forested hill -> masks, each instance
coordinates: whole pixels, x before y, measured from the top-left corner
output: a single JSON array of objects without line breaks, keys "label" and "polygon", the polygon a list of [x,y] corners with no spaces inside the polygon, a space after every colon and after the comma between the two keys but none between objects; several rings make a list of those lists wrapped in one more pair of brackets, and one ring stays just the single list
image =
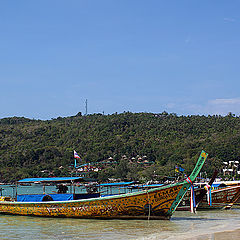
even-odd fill
[{"label": "forested hill", "polygon": [[[182,166],[187,174],[192,169],[202,149],[210,154],[204,169],[210,174],[214,166],[221,167],[221,161],[240,160],[240,118],[230,114],[224,117],[220,116],[179,116],[164,112],[160,114],[146,113],[127,113],[108,115],[95,114],[86,116],[77,115],[72,117],[54,119],[46,121],[26,119],[17,117],[0,119],[0,182],[12,181],[26,177],[46,176],[47,172],[57,176],[69,174],[69,166],[74,162],[73,155],[73,150],[77,151],[81,157],[81,162],[102,163],[111,156],[115,163],[106,167],[101,171],[92,175],[104,181],[109,177],[128,179],[143,179],[160,178],[166,175],[174,174],[175,165]],[[137,164],[137,156],[146,156],[147,160],[154,163],[148,166]],[[127,159],[136,158],[131,161],[122,158],[124,154]]]}]

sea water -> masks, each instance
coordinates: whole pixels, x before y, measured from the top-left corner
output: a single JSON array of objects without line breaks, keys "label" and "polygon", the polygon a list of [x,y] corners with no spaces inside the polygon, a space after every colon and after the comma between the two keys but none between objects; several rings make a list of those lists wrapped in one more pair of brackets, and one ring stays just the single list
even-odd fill
[{"label": "sea water", "polygon": [[168,220],[104,220],[78,219],[64,218],[50,218],[38,217],[22,216],[0,215],[0,239],[52,239],[57,239],[61,240],[68,239],[91,239],[95,240],[100,239],[114,240],[123,239],[165,239],[169,240],[186,239],[211,239],[211,234],[228,230],[234,230],[240,227],[240,209],[232,209],[234,210],[199,212],[194,215],[188,212],[176,212],[170,221]]},{"label": "sea water", "polygon": [[[240,228],[240,209],[232,209],[230,210],[206,211],[199,211],[195,214],[183,211],[181,212],[175,212],[170,220],[103,220],[83,219],[61,218],[49,218],[24,216],[0,215],[0,239],[57,239],[61,240],[68,239],[94,239],[112,239],[116,240],[121,239],[147,239],[151,240],[156,239],[165,239],[169,240],[192,239],[201,240],[210,239],[214,239],[212,233],[238,229]],[[29,192],[34,193],[41,189],[39,186],[34,191],[29,188]],[[12,193],[12,189],[8,189],[10,195]]]}]

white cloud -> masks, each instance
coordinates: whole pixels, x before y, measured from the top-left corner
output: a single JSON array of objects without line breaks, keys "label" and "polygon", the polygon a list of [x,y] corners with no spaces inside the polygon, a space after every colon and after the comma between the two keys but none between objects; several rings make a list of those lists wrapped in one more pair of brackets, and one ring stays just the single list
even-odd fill
[{"label": "white cloud", "polygon": [[240,98],[232,98],[228,99],[217,99],[209,101],[210,104],[217,105],[236,105],[240,104]]},{"label": "white cloud", "polygon": [[221,98],[223,99],[218,99],[210,100],[204,103],[198,103],[190,102],[182,100],[176,102],[172,102],[165,105],[166,109],[166,111],[173,112],[171,111],[178,113],[176,114],[191,115],[222,115],[222,116],[226,115],[230,112],[231,112],[237,115],[240,115],[240,98],[231,98],[227,99]]},{"label": "white cloud", "polygon": [[231,98],[227,99],[220,99],[210,100],[207,104],[207,108],[211,113],[212,114],[226,115],[227,114],[230,112],[231,112],[238,115],[240,114],[240,98]]},{"label": "white cloud", "polygon": [[177,105],[174,103],[167,103],[166,106],[167,109],[171,109],[175,107]]},{"label": "white cloud", "polygon": [[224,21],[227,22],[234,22],[237,21],[233,18],[224,18]]}]

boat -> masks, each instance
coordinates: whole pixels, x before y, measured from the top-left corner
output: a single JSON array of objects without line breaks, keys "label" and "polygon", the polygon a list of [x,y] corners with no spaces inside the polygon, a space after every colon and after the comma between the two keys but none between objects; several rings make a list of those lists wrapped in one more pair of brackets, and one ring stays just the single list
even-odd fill
[{"label": "boat", "polygon": [[[158,188],[149,189],[136,192],[110,196],[98,196],[96,197],[86,196],[82,199],[85,196],[80,196],[81,199],[74,198],[74,193],[70,196],[70,200],[63,200],[64,193],[56,194],[48,197],[41,195],[37,201],[36,197],[32,203],[28,198],[27,202],[18,198],[14,201],[5,201],[3,198],[0,202],[0,214],[7,214],[31,216],[52,217],[61,217],[84,218],[107,219],[170,219],[175,210],[189,188],[193,183],[200,171],[208,155],[206,152],[202,151],[199,157],[196,165],[190,176],[180,182],[161,186]],[[59,199],[55,197],[59,195],[63,196]],[[36,178],[31,180],[36,181]]]},{"label": "boat", "polygon": [[214,189],[212,190],[211,191],[211,203],[210,205],[208,200],[206,194],[198,207],[199,210],[206,210],[225,209],[229,209],[233,207],[240,199],[240,185],[226,186],[222,186],[218,184],[219,186],[216,187],[217,184],[213,184],[213,186],[215,185]]},{"label": "boat", "polygon": [[[195,206],[196,204],[195,208],[197,209],[199,205],[206,195],[207,195],[208,191],[206,187],[207,186],[211,187],[218,173],[218,170],[215,170],[212,176],[212,177],[208,183],[204,183],[194,184]],[[176,210],[179,211],[187,211],[191,210],[191,192],[192,191],[188,190],[184,197],[179,205]]]},{"label": "boat", "polygon": [[[214,182],[217,175],[217,171],[215,171],[211,179],[208,183],[195,183],[195,189],[194,189],[196,208],[198,210],[210,210],[225,209],[229,209],[233,207],[237,207],[240,200],[240,185],[232,182]],[[179,205],[177,209],[179,211],[185,211],[190,210],[191,197],[190,196],[190,191],[188,191]],[[211,195],[210,199],[208,194]]]}]

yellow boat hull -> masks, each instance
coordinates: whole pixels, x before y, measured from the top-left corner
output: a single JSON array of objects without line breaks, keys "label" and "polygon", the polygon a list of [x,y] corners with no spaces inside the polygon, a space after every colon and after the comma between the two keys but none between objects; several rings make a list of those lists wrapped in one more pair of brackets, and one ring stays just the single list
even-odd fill
[{"label": "yellow boat hull", "polygon": [[176,207],[172,205],[176,199],[183,196],[178,196],[181,189],[186,188],[187,183],[183,184],[177,185],[171,185],[165,188],[151,190],[108,197],[103,197],[84,200],[75,200],[56,202],[58,201],[46,202],[8,202],[6,201],[0,202],[0,213],[19,215],[28,215],[50,217],[65,217],[88,218],[109,218],[144,219],[148,218],[153,219],[170,219],[172,212],[170,209]]},{"label": "yellow boat hull", "polygon": [[175,210],[201,169],[207,157],[206,153],[202,151],[195,167],[193,171],[189,177],[181,182],[152,189],[139,192],[112,196],[87,199],[62,201],[36,202],[18,202],[0,201],[0,213],[6,214],[40,216],[45,217],[64,217],[87,218],[100,218],[109,219],[113,218],[136,219],[170,219]]}]

